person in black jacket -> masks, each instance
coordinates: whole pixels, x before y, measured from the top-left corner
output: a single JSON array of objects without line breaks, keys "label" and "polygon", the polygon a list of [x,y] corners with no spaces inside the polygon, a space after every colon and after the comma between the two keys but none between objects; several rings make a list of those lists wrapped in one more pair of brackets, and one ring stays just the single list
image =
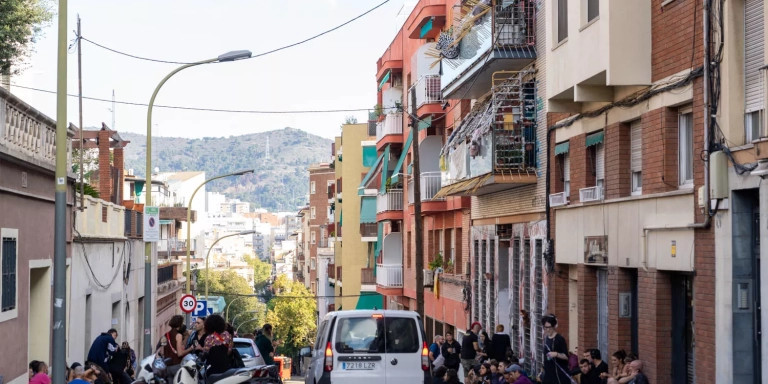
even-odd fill
[{"label": "person in black jacket", "polygon": [[116,329],[110,329],[105,333],[101,333],[93,342],[90,348],[86,360],[101,366],[105,372],[109,370],[109,361],[114,353],[118,351],[118,345],[116,341],[118,334]]},{"label": "person in black jacket", "polygon": [[447,332],[445,335],[445,341],[441,348],[441,353],[444,357],[444,366],[455,371],[457,371],[460,365],[460,355],[462,347],[453,337],[453,333]]},{"label": "person in black jacket", "polygon": [[510,336],[504,332],[504,325],[498,324],[496,327],[496,332],[493,336],[491,340],[490,348],[489,353],[489,358],[494,359],[498,361],[503,361],[508,359],[508,354],[511,354],[511,343]]}]

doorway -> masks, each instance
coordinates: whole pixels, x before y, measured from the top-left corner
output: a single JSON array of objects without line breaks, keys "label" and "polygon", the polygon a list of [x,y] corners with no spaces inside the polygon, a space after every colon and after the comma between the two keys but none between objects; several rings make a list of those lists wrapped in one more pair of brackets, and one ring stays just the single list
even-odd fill
[{"label": "doorway", "polygon": [[51,271],[50,260],[30,260],[29,303],[28,338],[28,361],[35,360],[50,361],[51,323]]},{"label": "doorway", "polygon": [[695,376],[694,365],[693,309],[693,288],[692,279],[689,275],[675,274],[671,276],[671,299],[672,355],[679,358],[671,358],[672,366],[672,383],[693,384]]}]

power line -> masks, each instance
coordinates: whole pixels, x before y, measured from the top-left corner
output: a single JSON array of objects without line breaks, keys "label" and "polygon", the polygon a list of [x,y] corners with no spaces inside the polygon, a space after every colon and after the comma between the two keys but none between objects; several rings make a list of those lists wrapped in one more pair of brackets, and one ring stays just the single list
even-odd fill
[{"label": "power line", "polygon": [[[284,46],[253,55],[248,59],[252,59],[268,55],[283,50],[297,46],[318,38],[329,33],[337,30],[361,18],[389,2],[389,0],[385,0],[379,4],[363,13],[339,25],[300,41]],[[98,43],[84,37],[81,34],[77,39],[86,41],[96,46],[120,55],[140,60],[169,64],[177,64],[179,65],[192,64],[187,62],[174,61],[150,58],[136,55],[120,51]]]},{"label": "power line", "polygon": [[209,292],[210,294],[217,295],[222,295],[242,297],[269,298],[268,299],[284,298],[291,299],[305,299],[328,298],[353,298],[365,296],[374,296],[372,295],[363,294],[349,295],[320,295],[298,296],[276,295],[254,294],[243,294],[224,292]]},{"label": "power line", "polygon": [[[293,114],[322,113],[353,112],[370,111],[372,108],[347,108],[320,110],[252,110],[230,109],[206,108],[154,104],[153,108],[159,108],[183,110],[210,112],[233,113],[256,114]],[[94,101],[112,103],[131,106],[143,107],[147,107],[149,104],[135,102],[115,100],[93,97],[83,96],[83,99]],[[55,91],[32,87],[12,83],[12,86],[24,89],[45,93],[55,94],[58,92]],[[66,94],[70,97],[79,97],[75,94]],[[397,107],[387,107],[386,109],[397,109]]]}]

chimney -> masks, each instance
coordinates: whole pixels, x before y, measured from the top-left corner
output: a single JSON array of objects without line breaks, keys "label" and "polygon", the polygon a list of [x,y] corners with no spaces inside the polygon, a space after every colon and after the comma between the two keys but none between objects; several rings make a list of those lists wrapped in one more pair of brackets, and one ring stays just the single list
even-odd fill
[{"label": "chimney", "polygon": [[101,200],[111,201],[112,192],[111,187],[112,182],[111,177],[110,150],[110,130],[103,125],[101,130],[98,133],[98,154],[99,180],[98,189]]}]

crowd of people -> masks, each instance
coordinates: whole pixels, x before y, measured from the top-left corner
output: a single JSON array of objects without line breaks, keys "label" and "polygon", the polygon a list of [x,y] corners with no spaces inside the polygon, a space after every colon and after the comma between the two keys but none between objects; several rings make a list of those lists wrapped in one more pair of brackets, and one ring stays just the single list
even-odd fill
[{"label": "crowd of people", "polygon": [[[169,330],[161,335],[155,347],[155,357],[163,360],[166,366],[165,379],[171,379],[181,367],[183,358],[191,353],[197,355],[206,361],[207,374],[214,374],[224,372],[232,368],[243,366],[242,358],[234,347],[234,328],[220,315],[196,318],[192,329],[187,329],[183,315],[175,315],[168,322]],[[137,364],[135,352],[126,341],[118,346],[118,332],[114,328],[97,336],[90,348],[84,364],[74,363],[67,369],[67,383],[78,384],[131,384],[137,373]],[[243,337],[253,337],[266,364],[274,364],[275,348],[276,343],[273,339],[273,332],[271,324],[265,324],[261,329]],[[29,363],[29,384],[51,384],[49,375],[47,363],[35,360]]]},{"label": "crowd of people", "polygon": [[[434,341],[429,348],[429,358],[432,364],[433,384],[531,384],[535,383],[554,384],[648,384],[648,380],[643,371],[643,363],[636,355],[620,350],[611,355],[610,365],[602,360],[600,349],[586,349],[580,357],[576,346],[575,352],[569,351],[565,338],[557,332],[557,319],[553,314],[542,317],[544,361],[541,371],[532,376],[521,367],[523,361],[511,348],[511,341],[503,326],[498,324],[492,337],[484,330],[479,322],[474,322],[460,343],[456,340],[451,332],[434,336]],[[463,371],[463,381],[459,377],[459,371]]]}]

